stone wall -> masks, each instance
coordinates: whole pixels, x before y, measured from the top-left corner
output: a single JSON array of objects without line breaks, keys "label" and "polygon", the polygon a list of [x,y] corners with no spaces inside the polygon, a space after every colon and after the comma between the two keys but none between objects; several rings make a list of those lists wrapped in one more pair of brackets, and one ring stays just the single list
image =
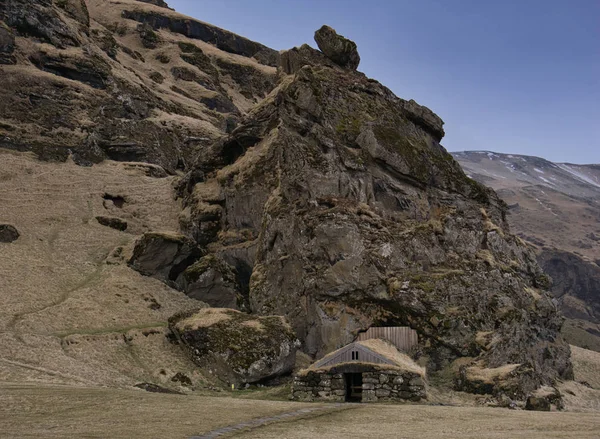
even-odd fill
[{"label": "stone wall", "polygon": [[[408,400],[416,402],[427,398],[425,380],[417,373],[394,370],[374,370],[369,372],[363,372],[362,402],[393,401],[404,401]],[[300,401],[327,401],[344,402],[346,393],[344,374],[312,371],[304,375],[297,375],[294,379],[292,390],[292,399]]]},{"label": "stone wall", "polygon": [[419,401],[426,398],[426,389],[424,380],[420,375],[410,372],[387,371],[363,372],[363,383],[362,402],[402,400]]},{"label": "stone wall", "polygon": [[310,371],[305,375],[299,375],[295,376],[292,389],[292,399],[302,401],[308,401],[323,400],[343,402],[345,399],[345,386],[343,374],[338,373],[314,372]]}]

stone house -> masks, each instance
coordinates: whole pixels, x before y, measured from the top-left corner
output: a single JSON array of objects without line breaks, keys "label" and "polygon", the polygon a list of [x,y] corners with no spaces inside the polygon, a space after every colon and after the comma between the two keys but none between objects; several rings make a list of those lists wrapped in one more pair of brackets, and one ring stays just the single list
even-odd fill
[{"label": "stone house", "polygon": [[370,339],[352,343],[327,355],[306,369],[299,372],[294,378],[291,399],[301,401],[370,402],[385,401],[419,401],[427,397],[426,376],[425,369],[416,364],[408,355],[402,353],[389,341],[378,339]]}]

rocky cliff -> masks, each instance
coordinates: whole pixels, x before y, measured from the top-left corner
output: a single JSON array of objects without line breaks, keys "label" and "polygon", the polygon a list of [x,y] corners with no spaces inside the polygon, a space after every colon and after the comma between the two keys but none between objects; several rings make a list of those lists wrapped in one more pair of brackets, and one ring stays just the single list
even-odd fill
[{"label": "rocky cliff", "polygon": [[[280,54],[254,42],[172,11],[161,2],[81,0],[9,0],[0,6],[2,71],[8,85],[0,91],[0,147],[34,152],[41,158],[89,166],[107,159],[128,162],[114,169],[131,169],[136,161],[154,163],[137,168],[135,187],[122,182],[118,192],[93,193],[87,206],[94,216],[108,210],[112,247],[125,240],[118,249],[94,249],[94,261],[103,277],[118,269],[127,279],[120,288],[142,302],[129,282],[138,275],[127,264],[146,276],[145,282],[160,291],[158,306],[144,295],[145,315],[157,312],[163,328],[166,311],[189,311],[193,299],[208,300],[264,315],[285,315],[307,354],[317,358],[355,339],[358,332],[374,325],[409,325],[419,332],[420,347],[415,353],[431,372],[452,371],[457,387],[470,391],[504,393],[520,398],[538,386],[571,376],[568,345],[560,338],[562,318],[547,291],[548,282],[529,247],[508,231],[505,204],[491,190],[468,178],[440,143],[444,135],[443,121],[427,107],[396,97],[390,90],[356,70],[361,60],[355,43],[324,27],[315,36],[320,51],[305,45]],[[59,309],[78,306],[58,287],[52,302],[24,314],[16,310],[9,328],[11,350],[25,342],[17,329],[30,325],[40,340],[81,329],[86,322],[77,321],[66,331],[38,329],[32,314],[39,313],[52,328],[58,324]],[[161,219],[151,213],[159,206],[182,209],[178,216],[179,229],[156,234]],[[178,200],[155,199],[155,204],[141,205],[139,191],[165,190],[172,181]],[[89,231],[101,226],[86,216],[75,222]],[[164,375],[153,365],[146,365],[146,376]],[[74,286],[82,304],[94,299]],[[53,250],[57,232],[48,231],[48,247]],[[92,167],[90,174],[115,164],[111,161]],[[20,237],[18,245],[34,245],[33,237]],[[153,261],[150,249],[169,248]],[[114,313],[133,315],[129,307],[119,306]],[[128,214],[129,227],[113,219]],[[106,311],[112,302],[102,295]],[[63,338],[60,347],[70,353]],[[134,246],[132,238],[144,234]]]},{"label": "rocky cliff", "polygon": [[232,33],[184,16],[166,8],[163,1],[62,0],[8,0],[0,3],[0,60],[5,85],[0,92],[0,146],[20,150],[33,150],[42,158],[64,161],[69,154],[80,164],[98,163],[104,159],[151,162],[162,166],[169,172],[184,168],[191,156],[234,126],[243,114],[266,95],[275,86],[277,52]]},{"label": "rocky cliff", "polygon": [[453,153],[466,173],[479,182],[493,187],[509,206],[509,221],[515,233],[535,248],[539,264],[552,279],[551,291],[568,319],[563,327],[564,335],[570,343],[590,349],[600,350],[600,283],[600,229],[597,224],[600,219],[600,167],[596,165],[579,165],[551,162],[542,158],[511,154],[503,154],[483,151]]},{"label": "rocky cliff", "polygon": [[[513,383],[505,389],[498,379],[492,390],[525,393],[540,384],[570,375],[569,349],[559,335],[562,319],[546,290],[548,282],[527,245],[509,233],[505,217],[506,205],[490,190],[466,177],[458,164],[439,143],[443,135],[442,120],[424,106],[398,98],[385,87],[353,69],[330,61],[321,64],[324,55],[305,45],[282,54],[282,70],[290,72],[261,104],[255,107],[232,133],[198,157],[188,180],[185,207],[181,220],[183,230],[211,251],[250,274],[247,293],[253,311],[260,314],[283,314],[290,320],[307,353],[317,358],[355,339],[358,332],[372,325],[409,325],[419,332],[422,353],[431,371],[441,370],[459,359],[471,370],[493,371],[510,364]],[[458,377],[459,387],[482,391],[479,380]]]},{"label": "rocky cliff", "polygon": [[[195,294],[230,292],[228,304],[235,305],[237,291],[230,291],[227,273],[216,272],[220,262],[209,254],[190,268],[185,251],[197,259],[205,254],[178,234],[179,201],[174,199],[173,186],[194,156],[232,129],[246,113],[275,87],[277,52],[233,33],[171,11],[162,0],[137,1],[133,0],[8,0],[0,2],[0,241],[0,380],[15,382],[27,381],[106,386],[130,386],[144,382],[185,390],[214,386],[214,377],[203,371],[166,337],[169,316],[200,306]],[[165,283],[180,272],[167,266],[175,261],[188,269],[182,281],[190,296]],[[147,243],[147,251],[166,250],[159,260],[147,260],[134,253],[134,242]],[[151,276],[142,276],[128,266],[129,259],[132,266]],[[221,289],[214,288],[214,282],[221,282]]]}]

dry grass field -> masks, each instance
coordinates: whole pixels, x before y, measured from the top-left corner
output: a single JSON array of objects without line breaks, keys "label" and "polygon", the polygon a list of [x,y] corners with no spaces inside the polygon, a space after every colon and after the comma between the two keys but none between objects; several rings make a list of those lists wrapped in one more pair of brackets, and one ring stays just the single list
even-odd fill
[{"label": "dry grass field", "polygon": [[405,406],[365,405],[352,410],[346,410],[294,421],[274,423],[261,428],[233,436],[246,439],[315,439],[369,438],[386,439],[429,439],[450,438],[473,439],[493,439],[516,438],[538,439],[559,438],[598,439],[600,432],[600,416],[596,413],[570,413],[513,411],[505,409],[463,407],[438,407],[409,405]]},{"label": "dry grass field", "polygon": [[[155,280],[141,275],[127,267],[125,258],[137,236],[146,231],[177,231],[179,209],[172,195],[173,178],[150,178],[140,164],[107,162],[88,168],[77,166],[70,160],[65,163],[40,162],[28,154],[0,150],[0,223],[13,224],[21,234],[18,241],[0,246],[0,381],[126,386],[142,381],[171,383],[170,378],[178,372],[185,373],[196,383],[203,382],[195,367],[164,336],[167,318],[182,309],[199,306],[197,302]],[[128,222],[125,233],[100,225],[96,219],[99,215],[119,218]],[[124,203],[110,201],[109,197],[123,197]]]},{"label": "dry grass field", "polygon": [[[155,394],[132,390],[55,386],[37,386],[18,384],[0,384],[0,430],[2,439],[43,438],[182,439],[201,435],[214,430],[254,419],[321,405],[224,397],[190,396]],[[294,438],[303,439],[326,438],[438,438],[526,438],[530,439],[555,438],[599,438],[600,416],[596,413],[550,412],[529,412],[492,408],[365,404],[346,406],[340,409],[332,405],[330,410],[270,423],[255,429],[231,433],[228,437],[267,439]]]},{"label": "dry grass field", "polygon": [[[288,387],[257,391],[211,393],[204,388],[213,384],[164,336],[168,316],[199,304],[158,281],[142,276],[127,267],[125,261],[135,239],[145,231],[176,231],[178,206],[172,195],[173,177],[157,178],[147,176],[143,165],[108,161],[87,169],[71,163],[40,163],[29,154],[0,150],[0,222],[14,225],[22,235],[16,242],[2,245],[0,257],[0,438],[187,438],[230,425],[319,405],[287,402]],[[600,430],[600,354],[573,347],[576,381],[560,384],[569,411],[548,413],[513,411],[478,406],[480,397],[432,388],[430,402],[457,406],[415,405],[350,405],[278,421],[250,430],[231,433],[234,437],[261,438],[444,438],[496,438],[515,437],[538,438],[599,438]],[[192,379],[186,395],[154,394],[131,388],[136,383],[147,381],[178,388],[171,378],[180,372]],[[124,233],[98,224],[97,215],[121,218],[129,224]]]},{"label": "dry grass field", "polygon": [[3,439],[24,438],[72,438],[151,439],[188,438],[202,435],[217,429],[305,408],[328,407],[321,411],[232,432],[223,437],[272,439],[357,438],[450,438],[481,439],[520,438],[535,439],[558,438],[600,438],[600,354],[574,347],[573,356],[577,381],[586,381],[592,387],[574,382],[562,383],[561,388],[567,404],[567,412],[532,412],[473,406],[475,397],[457,392],[447,395],[436,394],[430,401],[460,404],[464,406],[356,404],[339,407],[334,405],[297,403],[284,400],[289,391],[286,387],[252,392],[193,393],[189,395],[154,394],[139,390],[23,383],[0,383],[0,435]]},{"label": "dry grass field", "polygon": [[124,390],[116,389],[52,386],[37,386],[17,384],[0,384],[0,435],[1,439],[42,438],[75,438],[130,439],[139,438],[148,439],[187,438],[222,427],[260,417],[296,410],[306,404],[277,401],[260,401],[218,397],[171,395],[150,393],[140,390]]}]

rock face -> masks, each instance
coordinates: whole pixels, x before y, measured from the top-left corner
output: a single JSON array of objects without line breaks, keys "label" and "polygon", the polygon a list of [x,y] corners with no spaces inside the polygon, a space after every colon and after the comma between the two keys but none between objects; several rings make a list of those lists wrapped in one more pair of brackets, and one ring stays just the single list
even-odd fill
[{"label": "rock face", "polygon": [[[553,279],[551,290],[555,297],[563,299],[562,304],[563,312],[568,318],[579,319],[600,323],[600,267],[570,252],[547,249],[541,252],[538,259],[543,269]],[[572,295],[576,300],[563,300]]]},{"label": "rock face", "polygon": [[546,290],[549,281],[536,262],[534,253],[507,229],[505,204],[490,190],[466,177],[460,167],[438,142],[443,134],[441,119],[423,106],[397,98],[386,88],[356,71],[323,65],[305,65],[288,77],[225,139],[214,144],[195,162],[195,172],[203,177],[185,197],[186,208],[181,223],[185,231],[225,259],[235,256],[252,270],[248,293],[253,311],[266,315],[286,315],[308,354],[319,357],[354,340],[357,332],[373,325],[407,325],[418,331],[422,354],[428,358],[428,370],[436,372],[462,357],[471,357],[473,365],[486,370],[518,363],[514,393],[521,396],[541,384],[572,375],[568,345],[560,338],[561,317]]},{"label": "rock face", "polygon": [[314,49],[305,43],[304,45],[282,52],[279,61],[279,67],[285,74],[294,74],[305,65],[318,66],[328,65],[328,66],[333,67],[337,65],[323,54],[322,52]]},{"label": "rock face", "polygon": [[0,243],[10,243],[16,241],[20,237],[20,233],[18,231],[14,226],[6,224],[0,224]]},{"label": "rock face", "polygon": [[284,318],[275,316],[265,317],[255,317],[233,310],[217,308],[209,308],[198,311],[177,315],[169,319],[169,328],[188,351],[194,361],[201,366],[209,368],[225,383],[240,384],[257,382],[291,372],[294,365],[297,347],[297,340],[294,333]]},{"label": "rock face", "polygon": [[355,43],[342,36],[337,34],[335,30],[328,26],[324,25],[320,29],[316,31],[314,38],[317,43],[320,50],[330,59],[338,65],[342,67],[354,70],[358,68],[360,61],[360,57]]},{"label": "rock face", "polygon": [[594,261],[600,260],[600,165],[578,165],[563,163],[554,163],[539,157],[497,153],[488,151],[470,151],[453,153],[466,173],[476,180],[495,189],[509,206],[509,221],[515,234],[535,247],[539,264],[552,279],[550,290],[567,320],[563,326],[563,335],[570,344],[594,350],[600,350],[600,263]]},{"label": "rock face", "polygon": [[13,55],[15,43],[15,38],[12,30],[1,21],[0,22],[0,64],[15,64],[16,61],[14,55]]},{"label": "rock face", "polygon": [[201,256],[201,251],[192,240],[180,235],[153,232],[144,234],[136,243],[132,256],[128,261],[129,266],[144,275],[149,276],[165,281],[175,281],[180,274],[189,266]]},{"label": "rock face", "polygon": [[148,24],[155,29],[159,29],[163,28],[168,29],[172,32],[182,34],[189,38],[201,40],[216,45],[216,47],[226,52],[256,58],[258,61],[267,65],[276,66],[278,56],[277,52],[263,45],[234,34],[233,33],[199,21],[190,20],[186,17],[176,17],[158,14],[153,11],[141,11],[137,9],[132,11],[127,10],[122,13],[124,17]]},{"label": "rock face", "polygon": [[186,269],[177,280],[180,289],[185,292],[188,296],[206,303],[213,307],[239,309],[245,307],[243,298],[240,293],[240,288],[235,269],[220,258],[213,255],[209,255],[202,258],[197,262]]},{"label": "rock face", "polygon": [[[78,34],[78,30],[64,21],[60,15],[59,11],[54,9],[52,0],[10,0],[3,2],[0,6],[0,15],[8,26],[16,29],[17,33],[24,36],[32,36],[60,48],[65,48],[69,46],[78,46],[82,43]],[[75,1],[82,3],[80,0],[65,1],[65,6]]]},{"label": "rock face", "polygon": [[89,166],[104,160],[147,162],[159,165],[170,174],[185,168],[199,152],[231,129],[244,114],[274,88],[278,53],[260,44],[210,25],[186,17],[166,8],[163,1],[139,2],[122,2],[115,0],[10,0],[0,2],[0,63],[5,85],[0,91],[0,147],[35,152],[42,160],[65,161],[70,155],[77,164]]}]

